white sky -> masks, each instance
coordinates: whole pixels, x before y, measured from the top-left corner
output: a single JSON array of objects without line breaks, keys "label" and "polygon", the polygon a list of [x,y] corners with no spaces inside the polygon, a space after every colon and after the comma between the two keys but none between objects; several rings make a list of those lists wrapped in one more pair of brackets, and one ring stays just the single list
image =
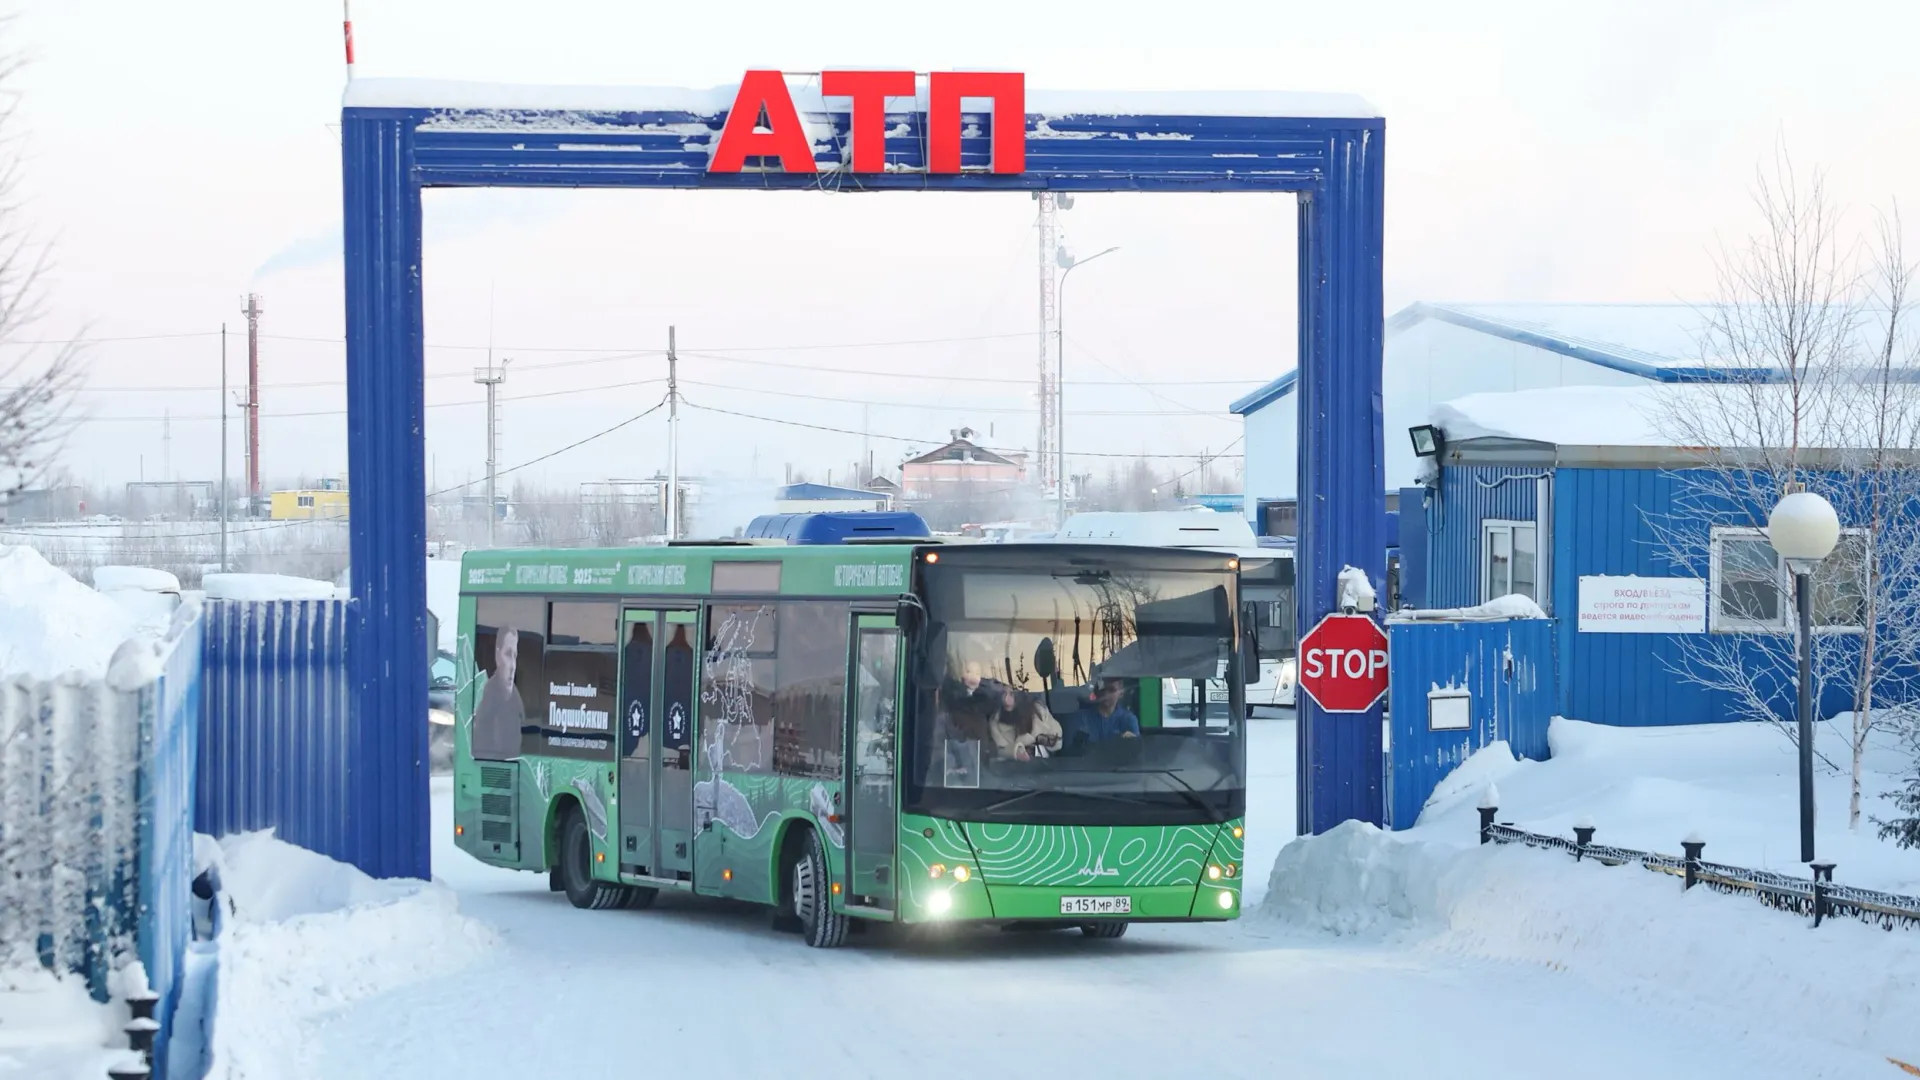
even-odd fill
[{"label": "white sky", "polygon": [[[1710,248],[1752,224],[1746,193],[1758,161],[1783,142],[1804,166],[1821,166],[1858,223],[1893,198],[1920,207],[1920,77],[1906,55],[1920,32],[1920,5],[1903,2],[1641,2],[1582,5],[1454,0],[1347,6],[1276,1],[1144,7],[1065,0],[926,8],[880,5],[680,4],[571,0],[356,0],[359,73],[544,83],[728,84],[753,65],[808,71],[838,65],[1024,70],[1034,88],[1339,90],[1364,95],[1388,117],[1387,311],[1414,300],[1662,300],[1699,298],[1711,286]],[[485,435],[471,370],[491,336],[516,362],[503,397],[608,387],[663,375],[656,356],[553,367],[611,351],[659,349],[675,323],[693,403],[920,440],[923,449],[965,423],[1007,446],[1033,442],[1035,275],[1032,202],[1023,196],[573,192],[429,192],[426,252],[430,468],[443,486],[479,475]],[[39,336],[203,335],[93,345],[86,412],[64,461],[82,476],[111,481],[162,476],[162,423],[172,412],[171,473],[181,479],[217,471],[218,397],[216,385],[221,322],[227,322],[234,380],[244,378],[243,293],[265,296],[263,465],[270,482],[345,468],[342,326],[337,120],[343,75],[337,3],[38,1],[9,30],[34,61],[20,81],[28,221],[56,246]],[[1184,454],[1222,447],[1240,433],[1225,404],[1293,364],[1293,202],[1283,196],[1085,196],[1061,219],[1071,248],[1083,255],[1117,243],[1122,250],[1076,273],[1067,298],[1069,450]],[[780,474],[784,462],[838,473],[867,449],[890,465],[908,446],[688,410],[682,426],[687,469]],[[504,410],[503,464],[535,457],[612,424],[659,399],[651,383],[511,402]],[[646,473],[664,464],[665,428],[656,416],[527,472],[553,483]],[[786,350],[782,346],[976,337],[935,346]]]}]

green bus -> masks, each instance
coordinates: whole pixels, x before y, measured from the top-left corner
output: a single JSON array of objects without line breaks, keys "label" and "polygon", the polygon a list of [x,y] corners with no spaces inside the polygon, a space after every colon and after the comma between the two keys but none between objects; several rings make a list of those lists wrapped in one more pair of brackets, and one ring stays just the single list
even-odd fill
[{"label": "green bus", "polygon": [[[453,825],[459,847],[488,864],[549,873],[549,885],[580,908],[649,907],[662,889],[763,903],[813,947],[837,946],[858,920],[1077,927],[1092,938],[1119,938],[1133,921],[1217,921],[1239,916],[1246,770],[1236,560],[1224,553],[1080,544],[942,545],[919,540],[895,543],[780,544],[725,542],[593,550],[469,551],[462,562]],[[1224,689],[1233,705],[1223,712],[1199,707]]]}]

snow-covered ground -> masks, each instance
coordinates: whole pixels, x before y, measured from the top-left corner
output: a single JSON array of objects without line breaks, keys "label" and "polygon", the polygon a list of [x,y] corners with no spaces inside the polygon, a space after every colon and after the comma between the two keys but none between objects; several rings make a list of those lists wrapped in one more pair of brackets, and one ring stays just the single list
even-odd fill
[{"label": "snow-covered ground", "polygon": [[[214,1028],[212,1076],[225,1080],[285,1080],[312,1075],[316,1047],[309,1028],[332,1012],[421,979],[445,977],[473,965],[495,947],[498,939],[492,929],[459,913],[456,895],[444,885],[373,880],[352,868],[260,833],[229,837],[217,845],[219,871],[233,914],[220,944],[219,1005]],[[361,1076],[414,1076],[369,1057]]]},{"label": "snow-covered ground", "polygon": [[[720,901],[664,896],[653,911],[578,912],[538,876],[483,867],[451,845],[447,782],[435,781],[435,887],[410,891],[304,867],[276,845],[252,875],[245,846],[230,844],[227,856],[242,914],[223,964],[221,1042],[227,1077],[283,1079],[454,1075],[477,1078],[636,1074],[656,1068],[748,1077],[1145,1076],[1698,1077],[1898,1076],[1883,1058],[1898,1045],[1899,1014],[1857,1017],[1845,1024],[1780,1025],[1767,1009],[1797,994],[1822,1010],[1847,997],[1835,986],[1870,981],[1897,1007],[1904,952],[1864,969],[1862,943],[1907,950],[1913,940],[1846,925],[1811,931],[1800,920],[1701,890],[1682,898],[1670,880],[1627,868],[1608,870],[1530,851],[1423,845],[1432,862],[1484,868],[1484,885],[1395,918],[1381,913],[1344,925],[1304,902],[1340,886],[1354,908],[1379,909],[1379,898],[1352,884],[1380,866],[1379,837],[1358,829],[1289,847],[1263,907],[1263,874],[1249,880],[1249,917],[1236,925],[1139,926],[1122,942],[1094,942],[1075,934],[969,933],[932,945],[877,931],[829,953],[772,931],[764,910]],[[1293,834],[1293,723],[1254,723],[1248,864],[1270,864]],[[1471,826],[1439,814],[1431,828],[1472,844]],[[1518,818],[1526,769],[1509,773]],[[1351,858],[1323,858],[1360,836]],[[1605,905],[1619,907],[1619,918],[1592,918]],[[331,886],[300,884],[311,873]]]}]

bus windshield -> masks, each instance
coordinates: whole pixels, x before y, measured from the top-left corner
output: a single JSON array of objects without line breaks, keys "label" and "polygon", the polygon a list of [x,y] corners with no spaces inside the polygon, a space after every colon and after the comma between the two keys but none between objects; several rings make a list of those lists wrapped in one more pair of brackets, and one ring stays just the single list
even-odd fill
[{"label": "bus windshield", "polygon": [[[924,570],[928,624],[922,639],[915,713],[909,744],[907,800],[919,812],[970,820],[1043,824],[1163,824],[1225,821],[1244,813],[1243,738],[1234,627],[1236,578],[1221,556],[1109,551],[1067,560],[1056,546],[1043,555],[1000,548],[994,556],[948,558]],[[1232,709],[1203,709],[1189,697],[1211,694],[1233,702]]]}]

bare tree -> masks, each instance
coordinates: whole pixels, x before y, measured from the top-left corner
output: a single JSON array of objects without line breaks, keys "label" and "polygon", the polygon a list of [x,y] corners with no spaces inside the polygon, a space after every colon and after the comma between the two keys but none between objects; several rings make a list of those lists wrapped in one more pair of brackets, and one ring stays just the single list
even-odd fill
[{"label": "bare tree", "polygon": [[1877,727],[1905,716],[1920,690],[1914,675],[1920,654],[1920,557],[1920,363],[1910,341],[1911,268],[1900,245],[1898,218],[1882,219],[1877,246],[1865,257],[1840,241],[1839,217],[1817,176],[1802,184],[1783,153],[1754,191],[1762,228],[1746,245],[1720,253],[1718,302],[1706,313],[1701,345],[1709,381],[1662,395],[1656,420],[1672,445],[1690,449],[1695,463],[1670,472],[1670,504],[1646,515],[1655,543],[1669,562],[1713,581],[1714,632],[1679,637],[1675,674],[1721,693],[1738,719],[1772,722],[1797,739],[1791,716],[1798,640],[1784,568],[1761,532],[1771,508],[1784,493],[1804,486],[1829,498],[1847,529],[1840,546],[1813,577],[1816,634],[1811,644],[1816,702],[1842,690],[1852,699],[1850,828],[1859,825],[1863,751]]},{"label": "bare tree", "polygon": [[[10,359],[0,360],[0,497],[9,496],[31,485],[46,467],[67,431],[67,410],[80,381],[77,341],[44,350],[30,346]],[[39,285],[47,267],[48,249],[24,228],[18,194],[21,165],[16,118],[18,94],[12,87],[22,64],[18,56],[0,56],[0,344],[19,343],[22,334],[40,315],[38,304]],[[7,20],[0,18],[0,34],[8,29]]]}]

